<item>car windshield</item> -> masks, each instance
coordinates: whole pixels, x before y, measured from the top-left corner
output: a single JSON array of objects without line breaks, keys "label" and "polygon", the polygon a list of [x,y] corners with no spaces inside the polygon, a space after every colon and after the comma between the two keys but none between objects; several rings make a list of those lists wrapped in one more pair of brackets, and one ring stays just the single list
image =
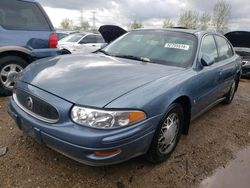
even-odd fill
[{"label": "car windshield", "polygon": [[78,42],[81,38],[85,36],[87,34],[74,34],[70,35],[60,40],[62,42]]},{"label": "car windshield", "polygon": [[138,60],[167,65],[183,67],[188,67],[192,65],[194,58],[197,46],[197,39],[194,35],[187,33],[174,31],[154,30],[139,30],[137,31],[133,31],[119,38],[103,49],[102,52],[109,55],[125,58]]}]

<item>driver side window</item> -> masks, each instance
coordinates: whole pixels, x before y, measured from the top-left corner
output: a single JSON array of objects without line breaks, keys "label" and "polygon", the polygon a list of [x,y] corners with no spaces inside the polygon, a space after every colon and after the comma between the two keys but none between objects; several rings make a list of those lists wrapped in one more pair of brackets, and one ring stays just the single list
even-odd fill
[{"label": "driver side window", "polygon": [[212,35],[208,35],[208,36],[203,37],[202,44],[201,42],[200,58],[201,58],[203,54],[206,54],[214,58],[216,63],[218,59],[218,53],[215,41],[213,36]]}]

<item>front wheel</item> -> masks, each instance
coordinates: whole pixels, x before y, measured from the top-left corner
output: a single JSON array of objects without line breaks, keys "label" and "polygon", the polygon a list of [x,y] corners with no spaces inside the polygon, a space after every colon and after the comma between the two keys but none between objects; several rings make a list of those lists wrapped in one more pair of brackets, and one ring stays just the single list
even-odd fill
[{"label": "front wheel", "polygon": [[149,161],[153,163],[160,163],[166,160],[171,155],[175,148],[180,138],[182,131],[184,119],[183,109],[181,105],[179,104],[173,103],[169,108],[167,113],[158,127],[156,131],[152,142],[149,150],[146,156]]},{"label": "front wheel", "polygon": [[25,60],[19,57],[15,56],[7,56],[0,59],[0,95],[10,95],[12,94],[12,90],[16,81],[17,78],[20,73],[28,64]]}]

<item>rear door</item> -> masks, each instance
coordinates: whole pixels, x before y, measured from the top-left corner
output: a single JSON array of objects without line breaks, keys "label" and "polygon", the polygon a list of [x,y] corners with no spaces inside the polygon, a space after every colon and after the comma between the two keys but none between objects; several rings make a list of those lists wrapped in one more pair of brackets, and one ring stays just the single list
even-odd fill
[{"label": "rear door", "polygon": [[218,67],[220,76],[219,78],[219,82],[218,84],[220,85],[219,90],[219,96],[222,96],[228,92],[234,79],[235,79],[237,68],[237,62],[236,62],[238,57],[234,55],[234,52],[231,46],[224,37],[217,35],[215,35],[215,38],[218,49],[219,56],[217,60]]},{"label": "rear door", "polygon": [[26,1],[18,0],[1,0],[0,3],[0,45],[5,46],[22,46],[30,49],[34,49],[49,48],[49,37],[51,33],[54,29],[48,17],[42,8],[38,3]]}]

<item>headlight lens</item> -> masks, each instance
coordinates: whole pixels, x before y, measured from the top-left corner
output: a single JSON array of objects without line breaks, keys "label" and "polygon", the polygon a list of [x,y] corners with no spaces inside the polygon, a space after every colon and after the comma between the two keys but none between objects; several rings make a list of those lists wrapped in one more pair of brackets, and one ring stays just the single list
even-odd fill
[{"label": "headlight lens", "polygon": [[120,110],[115,111],[107,110],[102,110],[87,108],[76,106],[75,105],[72,109],[71,113],[71,117],[74,122],[78,124],[96,128],[105,129],[113,128],[117,128],[131,125],[137,123],[146,119],[146,115],[144,112],[140,111],[118,111]]}]

